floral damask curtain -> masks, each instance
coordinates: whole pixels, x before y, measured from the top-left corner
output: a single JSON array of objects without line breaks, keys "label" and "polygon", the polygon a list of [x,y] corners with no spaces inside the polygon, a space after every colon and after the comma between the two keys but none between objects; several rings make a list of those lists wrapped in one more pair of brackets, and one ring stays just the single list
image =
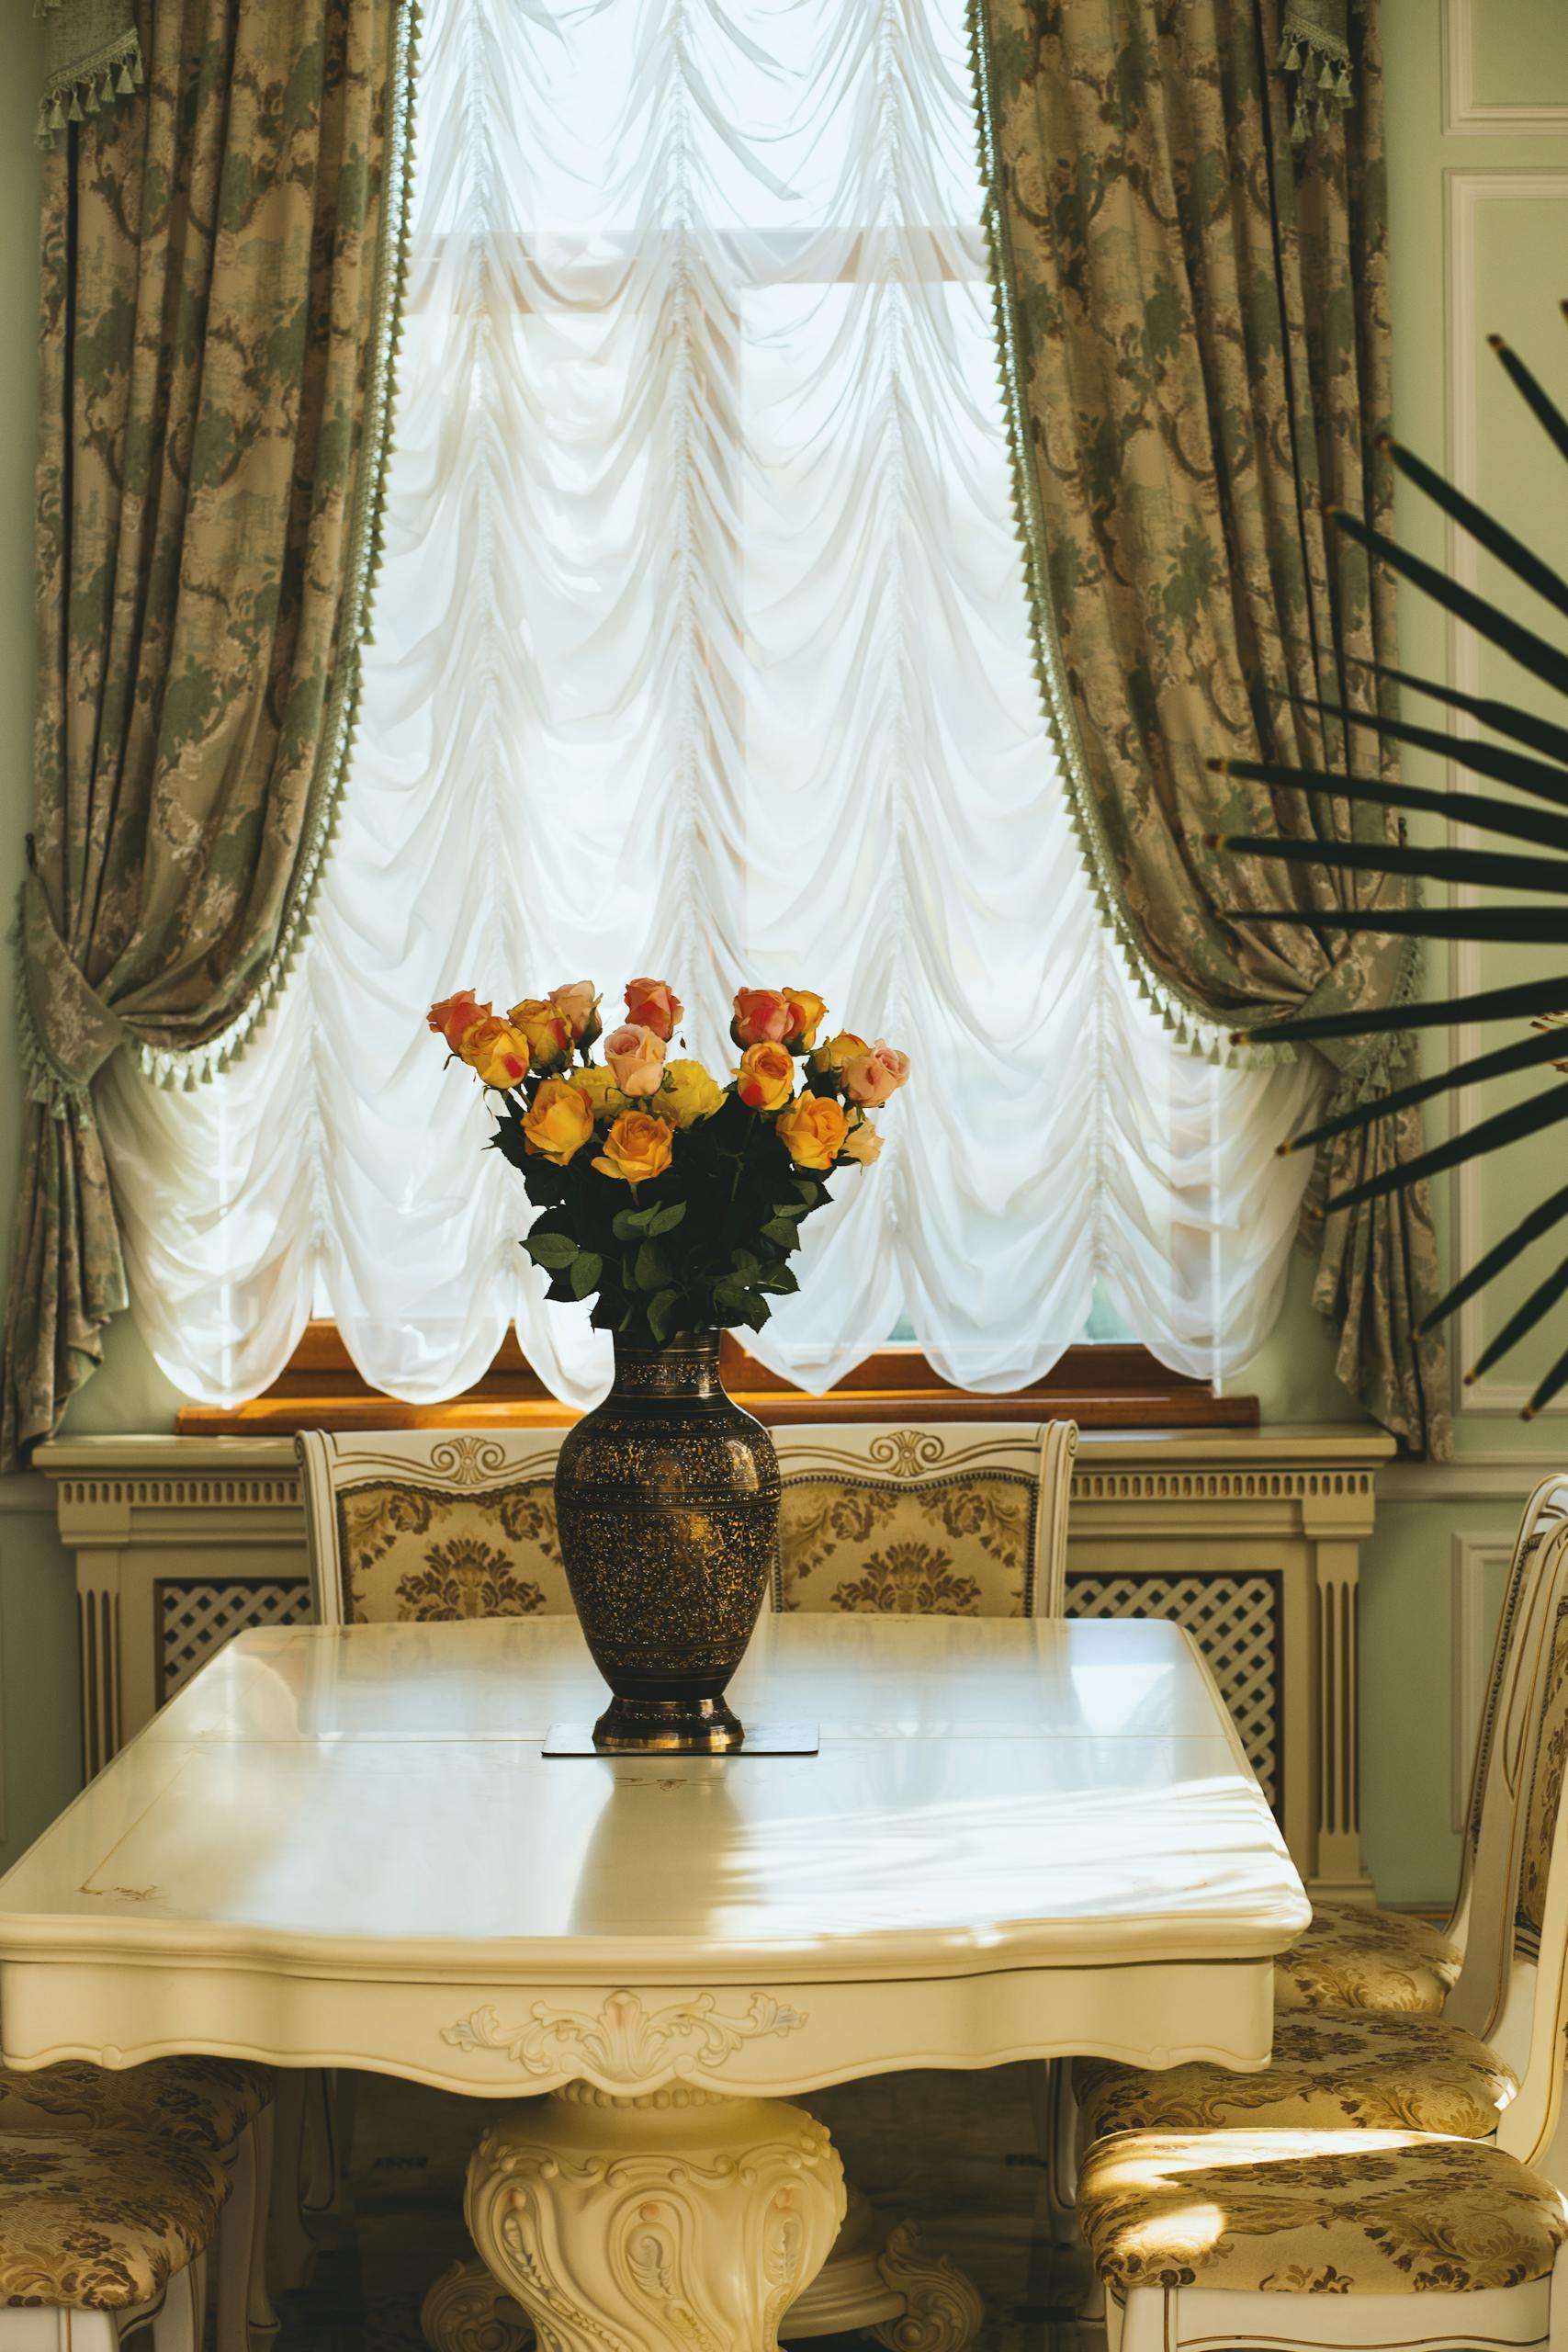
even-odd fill
[{"label": "floral damask curtain", "polygon": [[92,1083],[110,1056],[130,1048],[164,1077],[207,1075],[268,999],[298,928],[323,844],[352,718],[367,582],[375,556],[391,342],[398,310],[412,0],[162,0],[138,19],[145,91],[70,124],[44,158],[37,556],[39,632],[34,822],[22,910],[24,1042],[30,1079],[5,1353],[1,1463],[51,1429],[100,1356],[103,1326],[127,1301],[116,1210],[93,1115]]},{"label": "floral damask curtain", "polygon": [[[1174,1023],[1204,1032],[1300,1012],[1366,1011],[1415,990],[1413,942],[1242,921],[1245,909],[1280,905],[1292,880],[1298,907],[1402,904],[1394,880],[1225,857],[1204,844],[1212,832],[1384,838],[1378,812],[1213,772],[1224,756],[1387,774],[1374,739],[1320,713],[1314,703],[1364,707],[1378,688],[1368,664],[1393,661],[1393,583],[1325,522],[1325,503],[1390,527],[1392,479],[1373,448],[1388,415],[1388,300],[1380,56],[1374,7],[1356,10],[1348,27],[1352,105],[1315,107],[1312,137],[1292,139],[1298,94],[1280,0],[975,1],[977,63],[1001,345],[1040,657],[1095,887],[1136,971]],[[1449,1448],[1444,1355],[1416,1327],[1436,1295],[1436,1255],[1426,1191],[1414,1189],[1327,1220],[1314,1296],[1340,1330],[1337,1373],[1352,1393],[1417,1453]],[[1419,1114],[1407,1114],[1333,1146],[1325,1176],[1336,1192],[1419,1149]],[[1348,1043],[1334,1056],[1341,1095],[1384,1090],[1399,1049]]]}]

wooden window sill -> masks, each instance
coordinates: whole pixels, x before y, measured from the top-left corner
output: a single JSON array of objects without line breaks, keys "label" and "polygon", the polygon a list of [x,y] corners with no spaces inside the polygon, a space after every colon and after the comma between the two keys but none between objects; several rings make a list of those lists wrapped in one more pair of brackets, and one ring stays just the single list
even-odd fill
[{"label": "wooden window sill", "polygon": [[[1253,1429],[1259,1421],[1255,1396],[1216,1396],[1205,1383],[1169,1372],[1142,1347],[1117,1343],[1070,1348],[1044,1380],[1028,1389],[998,1395],[964,1391],[941,1380],[917,1349],[890,1349],[870,1358],[830,1392],[819,1395],[800,1390],[765,1369],[728,1333],[723,1342],[724,1378],[732,1396],[767,1424],[869,1423],[901,1418],[928,1421],[1031,1421],[1069,1416],[1086,1429]],[[422,1428],[522,1429],[568,1426],[579,1417],[547,1390],[509,1333],[488,1373],[466,1394],[434,1405],[412,1405],[370,1387],[355,1370],[333,1322],[312,1321],[284,1374],[264,1395],[231,1408],[188,1404],[176,1414],[176,1430],[181,1436],[288,1435],[306,1428],[350,1431]]]}]

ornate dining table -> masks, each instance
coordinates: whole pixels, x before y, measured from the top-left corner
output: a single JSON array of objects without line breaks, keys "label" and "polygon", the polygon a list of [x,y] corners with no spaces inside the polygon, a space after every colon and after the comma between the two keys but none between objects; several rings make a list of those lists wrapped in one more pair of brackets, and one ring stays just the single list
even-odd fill
[{"label": "ornate dining table", "polygon": [[1168,1623],[764,1616],[730,1695],[744,1720],[816,1727],[817,1751],[693,1758],[547,1756],[551,1725],[594,1715],[604,1691],[570,1619],[249,1632],[234,1641],[97,1777],[0,1883],[0,2054],[14,2067],[82,2057],[116,2068],[174,2052],[244,2056],[286,2067],[377,2070],[496,2102],[469,2165],[467,2218],[485,2266],[555,2352],[769,2352],[833,2249],[846,2207],[841,2167],[826,2129],[792,2098],[894,2068],[976,2068],[1093,2052],[1158,2067],[1198,2056],[1256,2068],[1270,2051],[1273,1958],[1303,1929],[1310,1909],[1275,1822],[1195,1645]]}]

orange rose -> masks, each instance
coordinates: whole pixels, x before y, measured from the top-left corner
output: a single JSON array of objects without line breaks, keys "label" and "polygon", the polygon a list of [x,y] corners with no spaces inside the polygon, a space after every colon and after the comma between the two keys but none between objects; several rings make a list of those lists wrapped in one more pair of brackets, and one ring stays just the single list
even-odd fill
[{"label": "orange rose", "polygon": [[458,1049],[461,1058],[487,1086],[504,1091],[518,1087],[529,1069],[529,1049],[526,1038],[507,1022],[491,1015],[465,1030]]},{"label": "orange rose", "polygon": [[809,990],[788,989],[784,992],[791,1014],[791,1024],[786,1034],[786,1041],[799,1052],[808,1051],[815,1044],[817,1033],[827,1010],[825,1001]]},{"label": "orange rose", "polygon": [[541,1084],[521,1123],[527,1150],[564,1167],[578,1150],[592,1138],[594,1131],[594,1112],[587,1093],[564,1078],[548,1078]]},{"label": "orange rose", "polygon": [[594,1043],[600,1034],[601,1025],[598,1010],[601,999],[592,981],[584,980],[558,987],[548,991],[548,1001],[560,1013],[566,1022],[574,1044],[584,1052]]},{"label": "orange rose", "polygon": [[605,1037],[604,1051],[618,1089],[629,1098],[646,1098],[657,1092],[663,1083],[666,1043],[654,1028],[645,1025],[625,1024]]},{"label": "orange rose", "polygon": [[591,1164],[601,1173],[624,1180],[633,1186],[660,1177],[670,1166],[671,1156],[671,1131],[667,1123],[644,1112],[626,1111],[615,1119],[604,1140],[603,1151]]},{"label": "orange rose", "polygon": [[805,1092],[776,1119],[776,1128],[794,1163],[813,1171],[831,1169],[845,1143],[848,1128],[848,1115],[836,1099]]},{"label": "orange rose", "polygon": [[742,1056],[738,1073],[738,1091],[743,1103],[761,1113],[775,1113],[789,1102],[794,1091],[795,1076],[794,1062],[786,1047],[777,1043],[764,1042],[751,1045]]},{"label": "orange rose", "polygon": [[630,980],[626,987],[626,1015],[629,1025],[649,1029],[666,1043],[671,1038],[684,1012],[682,1002],[668,983],[646,978]]},{"label": "orange rose", "polygon": [[780,991],[744,989],[738,991],[733,1001],[732,1038],[742,1048],[764,1042],[781,1042],[789,1036],[793,1016],[787,998]]},{"label": "orange rose", "polygon": [[492,1008],[490,1004],[479,1004],[471,989],[460,989],[449,998],[433,1004],[427,1016],[428,1026],[432,1032],[443,1035],[450,1050],[457,1053],[464,1031],[491,1015]]},{"label": "orange rose", "polygon": [[849,1131],[842,1147],[842,1155],[863,1166],[871,1164],[880,1154],[883,1148],[883,1137],[863,1114]]},{"label": "orange rose", "polygon": [[868,1053],[849,1058],[842,1066],[841,1080],[845,1092],[852,1102],[864,1107],[879,1107],[907,1080],[909,1068],[908,1057],[879,1040]]},{"label": "orange rose", "polygon": [[527,1040],[533,1068],[538,1075],[560,1070],[570,1064],[574,1042],[569,1021],[558,1007],[547,1000],[524,1000],[511,1009],[508,1018]]}]

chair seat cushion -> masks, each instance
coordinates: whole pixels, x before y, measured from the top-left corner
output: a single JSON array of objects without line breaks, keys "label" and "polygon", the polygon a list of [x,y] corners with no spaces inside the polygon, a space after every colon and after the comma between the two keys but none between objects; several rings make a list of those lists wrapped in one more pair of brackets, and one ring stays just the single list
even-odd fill
[{"label": "chair seat cushion", "polygon": [[1427,1923],[1406,1916],[1355,1905],[1318,1904],[1308,1931],[1276,1963],[1275,2003],[1277,2012],[1345,2010],[1433,2015],[1440,2012],[1459,1973],[1461,1957],[1458,1948]]},{"label": "chair seat cushion", "polygon": [[138,2131],[159,2138],[186,2141],[217,2153],[226,2152],[274,2097],[274,2079],[270,2069],[244,2062],[197,2056],[173,2056],[123,2070],[112,2070],[73,2060],[32,2071],[0,2068],[0,2132]]},{"label": "chair seat cushion", "polygon": [[1085,2158],[1077,2196],[1079,2221],[1100,2275],[1118,2299],[1137,2287],[1182,2287],[1324,2294],[1457,2292],[1508,2288],[1547,2276],[1568,2233],[1568,2206],[1552,2184],[1495,2147],[1462,2139],[1357,2132],[1297,2133],[1247,2131],[1190,2136],[1134,2132],[1104,2140]]},{"label": "chair seat cushion", "polygon": [[1238,2126],[1292,2130],[1306,2128],[1418,2131],[1477,2140],[1488,2138],[1517,2088],[1517,2077],[1483,2041],[1438,2018],[1322,2013],[1283,2016],[1276,2022],[1272,2062],[1259,2073],[1239,2073],[1216,2064],[1199,2061],[1157,2073],[1111,2061],[1081,2058],[1075,2063],[1073,2081],[1089,2139],[1122,2131],[1203,2131]]},{"label": "chair seat cushion", "polygon": [[145,2303],[210,2244],[229,2178],[220,2159],[208,2151],[180,2141],[150,2142],[141,2132],[127,2131],[81,2138],[34,2132],[0,2133],[0,2303],[114,2310]]}]

